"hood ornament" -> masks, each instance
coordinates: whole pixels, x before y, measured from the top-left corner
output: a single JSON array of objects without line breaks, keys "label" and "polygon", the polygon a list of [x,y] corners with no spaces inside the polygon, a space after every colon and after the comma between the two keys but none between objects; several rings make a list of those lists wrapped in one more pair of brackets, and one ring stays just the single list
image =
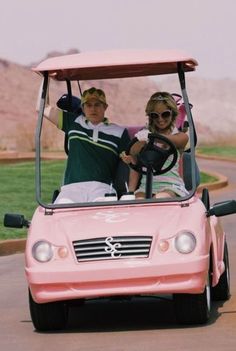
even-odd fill
[{"label": "hood ornament", "polygon": [[120,254],[117,249],[121,247],[122,246],[121,243],[112,243],[114,239],[112,238],[114,237],[107,237],[105,240],[105,244],[108,246],[104,248],[106,252],[111,254],[111,257],[116,258],[121,256],[121,252]]}]

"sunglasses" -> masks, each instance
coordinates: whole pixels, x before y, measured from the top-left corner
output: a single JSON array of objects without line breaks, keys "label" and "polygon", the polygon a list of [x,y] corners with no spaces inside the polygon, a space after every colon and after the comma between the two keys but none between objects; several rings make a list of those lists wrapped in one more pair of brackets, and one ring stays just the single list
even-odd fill
[{"label": "sunglasses", "polygon": [[171,117],[172,113],[170,110],[166,110],[161,113],[153,112],[152,111],[149,115],[149,117],[152,119],[156,119],[161,117],[163,119],[169,119],[167,118]]}]

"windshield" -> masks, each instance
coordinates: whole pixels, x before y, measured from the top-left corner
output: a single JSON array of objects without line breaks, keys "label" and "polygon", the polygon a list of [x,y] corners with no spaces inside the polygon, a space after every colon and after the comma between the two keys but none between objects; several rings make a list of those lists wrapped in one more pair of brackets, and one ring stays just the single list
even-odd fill
[{"label": "windshield", "polygon": [[[96,109],[103,108],[102,102],[100,107],[96,105],[96,100],[91,99],[92,104],[86,101],[82,109],[77,108],[68,111],[66,106],[59,106],[61,111],[61,127],[57,128],[46,120],[42,113],[42,124],[39,123],[40,135],[36,136],[36,142],[39,150],[36,162],[36,179],[37,187],[36,194],[38,202],[46,207],[66,207],[107,205],[114,204],[138,203],[183,201],[191,197],[194,193],[199,180],[199,176],[194,159],[194,143],[191,138],[194,134],[194,127],[185,110],[183,111],[184,104],[181,89],[176,93],[171,90],[170,94],[175,102],[178,112],[171,129],[171,135],[184,132],[189,137],[184,150],[172,150],[165,140],[160,140],[158,134],[161,130],[151,128],[150,120],[159,127],[172,118],[169,114],[172,112],[166,101],[156,101],[158,107],[152,106],[154,114],[147,115],[147,103],[155,92],[159,91],[163,82],[156,81],[151,77],[132,78],[78,82],[72,82],[70,95],[81,102],[81,93],[95,86],[95,92],[105,91],[107,105],[104,112],[104,120],[94,126],[85,115],[84,111],[94,117],[97,113]],[[152,141],[147,137],[141,153],[135,155],[139,164],[137,170],[121,158],[121,153],[126,152],[134,138],[140,138],[140,133],[154,134]],[[58,109],[58,102],[61,97],[68,96],[68,86],[66,87],[64,82],[50,82],[50,93],[47,86],[47,95],[50,101],[50,105],[55,105]],[[79,199],[79,203],[74,196],[77,190],[75,184],[79,182],[90,190],[92,197]],[[77,181],[71,174],[76,171],[69,164],[74,162],[78,159],[77,169],[86,163],[86,168],[82,169],[83,177]],[[54,152],[53,160],[46,160],[49,154],[50,140],[56,152]],[[96,181],[106,184],[102,193],[97,192]],[[135,187],[130,186],[130,176],[136,173],[137,181]],[[67,188],[67,196],[60,199],[63,188]],[[174,176],[175,184],[169,185],[170,181]],[[109,172],[109,176],[105,176],[105,172]],[[71,105],[71,98],[67,102]],[[84,192],[81,187],[79,193]],[[163,148],[167,154],[162,153]],[[156,196],[157,192],[162,194]]]}]

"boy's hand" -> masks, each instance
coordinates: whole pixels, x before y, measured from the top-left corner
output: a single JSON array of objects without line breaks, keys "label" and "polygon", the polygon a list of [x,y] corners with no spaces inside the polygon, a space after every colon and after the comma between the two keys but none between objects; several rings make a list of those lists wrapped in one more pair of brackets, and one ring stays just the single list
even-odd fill
[{"label": "boy's hand", "polygon": [[120,157],[124,163],[128,164],[133,163],[131,164],[136,164],[136,159],[131,155],[127,155],[125,151],[123,151],[120,155]]}]

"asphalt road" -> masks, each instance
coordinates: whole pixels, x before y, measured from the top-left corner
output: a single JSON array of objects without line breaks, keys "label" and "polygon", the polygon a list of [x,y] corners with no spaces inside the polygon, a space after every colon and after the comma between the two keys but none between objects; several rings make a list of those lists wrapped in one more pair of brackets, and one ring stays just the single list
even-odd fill
[{"label": "asphalt road", "polygon": [[[59,333],[39,333],[34,331],[31,321],[28,308],[27,286],[24,274],[24,254],[17,254],[10,256],[0,257],[0,351],[10,350],[21,351],[29,350],[36,351],[48,350],[89,351],[169,351],[174,350],[199,351],[236,350],[236,235],[235,231],[236,215],[224,217],[223,223],[227,236],[230,256],[231,276],[231,299],[224,303],[214,303],[212,317],[208,324],[203,326],[183,327],[177,325],[174,318],[172,300],[167,297],[163,299],[153,298],[146,298],[146,300],[114,301],[108,304],[104,301],[97,303],[91,302],[81,307],[74,307],[69,313],[69,326],[67,330]],[[211,192],[212,202],[216,202],[222,199],[236,199],[236,163],[203,160],[199,160],[200,169],[210,170],[224,174],[229,178],[229,187]]]}]

